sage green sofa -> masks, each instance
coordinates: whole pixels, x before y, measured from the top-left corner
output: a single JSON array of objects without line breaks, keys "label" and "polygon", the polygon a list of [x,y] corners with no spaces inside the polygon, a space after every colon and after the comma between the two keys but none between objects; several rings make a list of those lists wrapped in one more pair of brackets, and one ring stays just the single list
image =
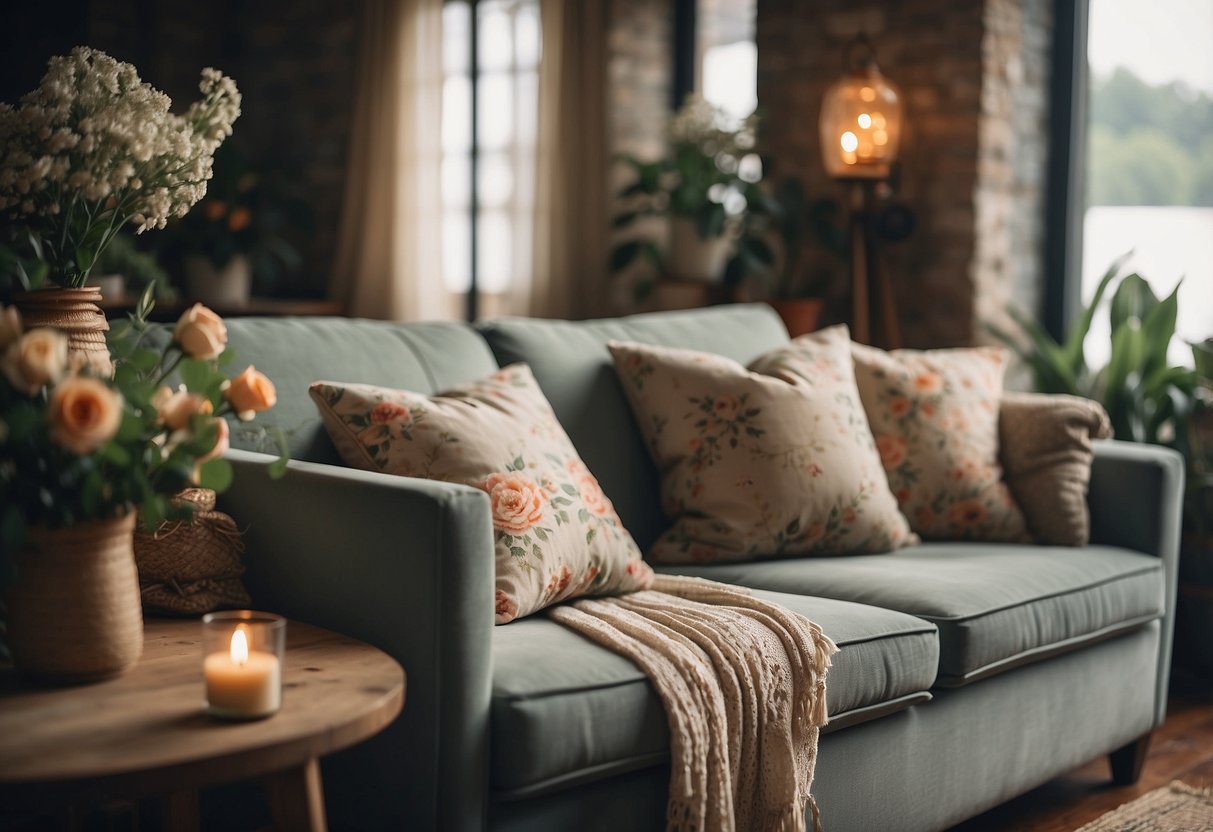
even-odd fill
[{"label": "sage green sofa", "polygon": [[[539,615],[494,628],[492,534],[487,497],[473,488],[343,468],[306,392],[313,379],[363,382],[435,393],[516,361],[528,362],[569,434],[643,550],[663,528],[657,478],[615,376],[604,342],[619,338],[713,351],[746,363],[788,339],[779,319],[764,306],[738,306],[585,322],[509,319],[474,326],[440,323],[402,324],[341,319],[246,319],[227,322],[240,361],[252,361],[276,382],[280,403],[263,418],[289,429],[293,458],[285,478],[271,483],[262,468],[270,458],[246,448],[229,452],[238,474],[222,505],[246,530],[248,584],[258,605],[377,644],[402,662],[409,682],[403,715],[376,739],[326,760],[322,766],[334,829],[662,830],[668,774],[668,730],[660,702],[636,666]],[[1172,452],[1117,442],[1097,444],[1091,488],[1092,543],[1082,548],[935,542],[884,555],[783,560],[681,568],[685,572],[749,587],[818,621],[841,648],[827,682],[830,724],[822,735],[814,789],[826,830],[937,830],[961,821],[1095,757],[1114,752],[1120,777],[1132,779],[1135,751],[1164,716],[1173,622],[1182,466]]]}]

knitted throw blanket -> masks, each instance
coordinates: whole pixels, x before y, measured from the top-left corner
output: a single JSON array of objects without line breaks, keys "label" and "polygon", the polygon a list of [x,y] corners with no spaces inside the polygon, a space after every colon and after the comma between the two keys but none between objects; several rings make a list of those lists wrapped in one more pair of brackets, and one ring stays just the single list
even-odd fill
[{"label": "knitted throw blanket", "polygon": [[803,832],[807,805],[817,827],[817,808],[810,795],[820,726],[826,723],[825,679],[836,645],[805,617],[754,597],[747,589],[689,577],[657,575],[651,590],[610,598],[588,598],[548,609],[549,617],[635,662],[648,676],[664,704],[670,728],[672,768],[667,815],[668,832],[730,832],[734,830],[769,830]]}]

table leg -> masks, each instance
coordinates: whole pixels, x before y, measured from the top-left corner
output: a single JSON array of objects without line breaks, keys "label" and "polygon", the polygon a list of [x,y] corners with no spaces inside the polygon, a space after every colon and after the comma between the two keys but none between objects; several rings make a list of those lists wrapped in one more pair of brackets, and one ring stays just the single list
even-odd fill
[{"label": "table leg", "polygon": [[168,794],[164,800],[163,811],[163,820],[166,828],[178,832],[197,832],[200,828],[200,817],[199,794],[196,789],[182,789]]},{"label": "table leg", "polygon": [[317,758],[311,758],[301,766],[265,776],[262,780],[277,829],[286,831],[303,830],[310,832],[327,832],[323,792],[319,764]]}]

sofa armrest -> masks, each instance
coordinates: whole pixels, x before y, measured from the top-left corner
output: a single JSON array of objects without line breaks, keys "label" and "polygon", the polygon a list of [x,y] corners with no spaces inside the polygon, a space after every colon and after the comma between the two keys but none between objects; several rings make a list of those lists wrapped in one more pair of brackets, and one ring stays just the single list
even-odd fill
[{"label": "sofa armrest", "polygon": [[1091,517],[1091,542],[1128,548],[1161,558],[1164,564],[1165,618],[1162,623],[1156,696],[1156,724],[1161,722],[1165,714],[1174,624],[1185,471],[1183,457],[1175,451],[1155,446],[1111,440],[1093,442],[1094,457],[1088,499]]},{"label": "sofa armrest", "polygon": [[494,574],[491,514],[486,494],[470,487],[291,460],[284,478],[271,482],[265,469],[273,457],[234,449],[226,455],[235,468],[234,482],[219,503],[244,531],[246,581],[257,606],[367,641],[400,661],[406,672],[406,701],[401,717],[378,737],[344,753],[324,771],[334,815],[370,828],[481,829],[486,815],[488,714],[490,701]]}]

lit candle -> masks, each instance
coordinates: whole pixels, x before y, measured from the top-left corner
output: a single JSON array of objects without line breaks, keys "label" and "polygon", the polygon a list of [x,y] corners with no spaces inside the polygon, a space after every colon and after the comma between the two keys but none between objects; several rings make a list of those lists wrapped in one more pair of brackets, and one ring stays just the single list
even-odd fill
[{"label": "lit candle", "polygon": [[249,649],[247,626],[240,623],[232,633],[229,650],[212,653],[204,657],[204,672],[208,707],[212,712],[222,716],[252,718],[271,715],[280,709],[281,701],[281,664],[277,656],[263,651]]}]

